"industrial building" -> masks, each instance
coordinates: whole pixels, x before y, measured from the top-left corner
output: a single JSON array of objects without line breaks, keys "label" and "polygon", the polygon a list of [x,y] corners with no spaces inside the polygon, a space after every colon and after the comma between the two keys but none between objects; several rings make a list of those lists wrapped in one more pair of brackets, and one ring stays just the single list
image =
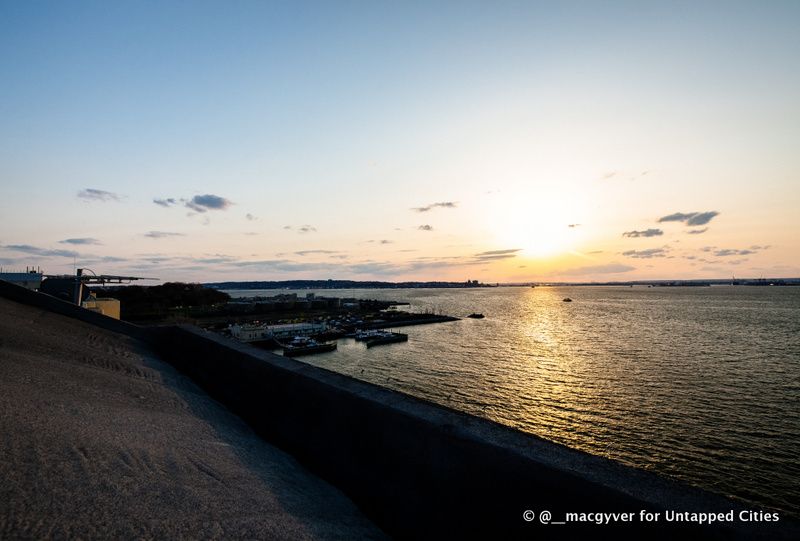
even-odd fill
[{"label": "industrial building", "polygon": [[0,272],[0,279],[26,288],[32,290],[38,290],[42,284],[43,274],[40,269],[26,269],[26,272]]}]

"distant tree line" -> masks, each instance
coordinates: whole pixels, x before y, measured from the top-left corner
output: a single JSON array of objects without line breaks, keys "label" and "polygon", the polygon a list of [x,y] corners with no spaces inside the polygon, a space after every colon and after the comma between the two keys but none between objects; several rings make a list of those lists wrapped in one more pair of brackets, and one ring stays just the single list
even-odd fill
[{"label": "distant tree line", "polygon": [[127,320],[144,320],[163,319],[176,313],[189,312],[193,309],[206,308],[230,301],[230,296],[224,292],[205,287],[201,284],[194,284],[175,282],[169,282],[158,286],[129,286],[113,288],[91,288],[100,297],[111,297],[120,300],[121,310],[121,318]]}]

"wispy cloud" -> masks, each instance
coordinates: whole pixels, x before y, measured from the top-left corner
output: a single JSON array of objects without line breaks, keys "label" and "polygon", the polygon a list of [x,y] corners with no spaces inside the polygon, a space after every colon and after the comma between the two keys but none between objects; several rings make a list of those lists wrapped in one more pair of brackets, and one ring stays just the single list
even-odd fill
[{"label": "wispy cloud", "polygon": [[88,188],[78,192],[77,197],[89,201],[99,201],[103,202],[114,201],[119,201],[122,197],[118,194],[103,190]]},{"label": "wispy cloud", "polygon": [[234,263],[238,261],[238,258],[221,254],[214,254],[208,256],[191,258],[191,261],[195,263],[206,264]]},{"label": "wispy cloud", "polygon": [[719,248],[714,246],[707,246],[700,248],[700,252],[709,253],[716,257],[726,257],[737,256],[752,255],[771,247],[768,245],[753,245],[748,248],[742,249]]},{"label": "wispy cloud", "polygon": [[688,234],[695,235],[702,234],[706,232],[709,228],[707,227],[705,228],[699,229],[695,229],[687,231]]},{"label": "wispy cloud", "polygon": [[282,227],[285,230],[294,230],[301,234],[311,233],[317,231],[316,227],[306,224],[299,226],[286,225]]},{"label": "wispy cloud", "polygon": [[616,263],[610,263],[610,264],[587,266],[569,269],[560,273],[561,275],[575,276],[595,274],[609,274],[629,272],[635,270],[633,266]]},{"label": "wispy cloud", "polygon": [[186,235],[182,233],[173,232],[159,231],[150,231],[146,233],[145,232],[144,236],[150,238],[157,239],[173,237],[182,236]]},{"label": "wispy cloud", "polygon": [[434,228],[430,225],[426,224],[418,226],[418,230],[427,231],[433,231]]},{"label": "wispy cloud", "polygon": [[81,264],[96,264],[103,263],[101,264],[120,263],[129,263],[133,261],[131,259],[114,256],[90,256],[82,255],[81,258]]},{"label": "wispy cloud", "polygon": [[65,239],[58,242],[62,244],[81,245],[99,245],[103,244],[97,239],[93,238],[72,238],[68,239]]},{"label": "wispy cloud", "polygon": [[627,231],[622,234],[623,237],[637,238],[642,237],[652,237],[664,235],[662,229],[650,228],[650,229],[639,231]]},{"label": "wispy cloud", "polygon": [[53,257],[66,257],[71,258],[80,257],[80,255],[77,251],[58,249],[48,249],[25,244],[21,245],[5,245],[3,246],[6,250],[20,252],[38,256]]},{"label": "wispy cloud", "polygon": [[505,254],[489,255],[475,256],[474,261],[479,262],[485,262],[497,260],[508,259],[512,258],[517,257],[517,254],[511,253]]},{"label": "wispy cloud", "polygon": [[278,259],[276,260],[251,260],[240,261],[236,263],[237,268],[246,268],[263,272],[276,271],[292,272],[313,271],[327,271],[342,270],[341,264],[330,262],[314,262],[308,263],[300,262],[296,262],[284,259]]},{"label": "wispy cloud", "polygon": [[658,223],[669,222],[684,222],[690,226],[700,226],[708,224],[712,219],[719,215],[719,212],[715,211],[707,211],[705,212],[675,213],[659,218]]},{"label": "wispy cloud", "polygon": [[568,228],[576,228],[581,226],[583,224],[575,223],[573,224],[568,224]]},{"label": "wispy cloud", "polygon": [[305,250],[293,252],[297,255],[300,256],[305,256],[311,254],[333,254],[337,253],[336,251],[320,249],[315,249],[317,250]]},{"label": "wispy cloud", "polygon": [[438,208],[456,208],[459,203],[452,201],[447,201],[443,202],[439,202],[420,207],[413,207],[411,210],[422,213],[427,212],[433,209]]},{"label": "wispy cloud", "polygon": [[102,256],[98,258],[100,262],[111,263],[120,262],[124,262],[131,261],[127,258],[120,257],[114,256]]},{"label": "wispy cloud", "polygon": [[623,252],[622,255],[627,257],[644,259],[666,257],[667,255],[667,249],[663,248],[651,248],[653,249],[637,250],[631,250]]},{"label": "wispy cloud", "polygon": [[195,196],[190,200],[185,203],[185,206],[199,213],[204,213],[210,210],[225,210],[230,207],[233,203],[229,200],[223,197],[211,194]]},{"label": "wispy cloud", "polygon": [[163,207],[169,207],[173,206],[177,204],[177,200],[173,198],[167,198],[163,199],[155,198],[154,200],[153,198],[153,203]]},{"label": "wispy cloud", "polygon": [[520,249],[503,249],[501,250],[497,250],[487,251],[475,254],[475,257],[480,257],[500,255],[505,255],[514,254],[522,250]]},{"label": "wispy cloud", "polygon": [[257,217],[250,213],[247,213],[245,217],[248,221],[254,221],[258,219]]},{"label": "wispy cloud", "polygon": [[757,253],[755,250],[745,249],[721,249],[713,252],[714,257],[727,257],[734,256],[749,255]]},{"label": "wispy cloud", "polygon": [[385,267],[385,274],[414,274],[422,271],[464,267],[477,265],[487,262],[473,258],[467,258],[460,256],[448,256],[444,257],[421,257],[399,265],[391,262],[384,262],[380,263]]},{"label": "wispy cloud", "polygon": [[620,179],[636,180],[646,176],[651,172],[648,170],[644,170],[636,172],[630,171],[618,171],[610,171],[606,173],[601,176],[601,180],[609,180],[613,178]]}]

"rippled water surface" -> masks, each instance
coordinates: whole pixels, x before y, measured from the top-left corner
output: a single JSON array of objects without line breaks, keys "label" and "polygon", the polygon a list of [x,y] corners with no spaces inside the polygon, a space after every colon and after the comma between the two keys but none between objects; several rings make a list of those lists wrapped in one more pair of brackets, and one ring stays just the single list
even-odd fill
[{"label": "rippled water surface", "polygon": [[[370,290],[317,291],[320,295],[409,301],[413,311],[431,310],[462,317],[472,312],[483,312],[487,318],[402,328],[410,341],[369,349],[352,340],[341,340],[337,352],[305,357],[303,361],[427,399],[502,423],[559,443],[673,477],[707,489],[800,515],[800,287],[629,288],[625,287],[540,287],[534,288]],[[255,291],[235,291],[234,296],[254,295]]]}]

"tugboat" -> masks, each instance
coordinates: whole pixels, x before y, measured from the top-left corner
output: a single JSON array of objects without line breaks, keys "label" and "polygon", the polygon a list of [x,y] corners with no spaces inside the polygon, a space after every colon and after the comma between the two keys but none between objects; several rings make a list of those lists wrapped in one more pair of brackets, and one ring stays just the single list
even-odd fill
[{"label": "tugboat", "polygon": [[477,319],[483,319],[485,316],[481,313],[473,313],[467,316],[468,318]]},{"label": "tugboat", "polygon": [[283,356],[292,357],[305,355],[332,351],[337,349],[337,342],[324,342],[320,343],[313,339],[306,337],[298,336],[283,347]]}]

